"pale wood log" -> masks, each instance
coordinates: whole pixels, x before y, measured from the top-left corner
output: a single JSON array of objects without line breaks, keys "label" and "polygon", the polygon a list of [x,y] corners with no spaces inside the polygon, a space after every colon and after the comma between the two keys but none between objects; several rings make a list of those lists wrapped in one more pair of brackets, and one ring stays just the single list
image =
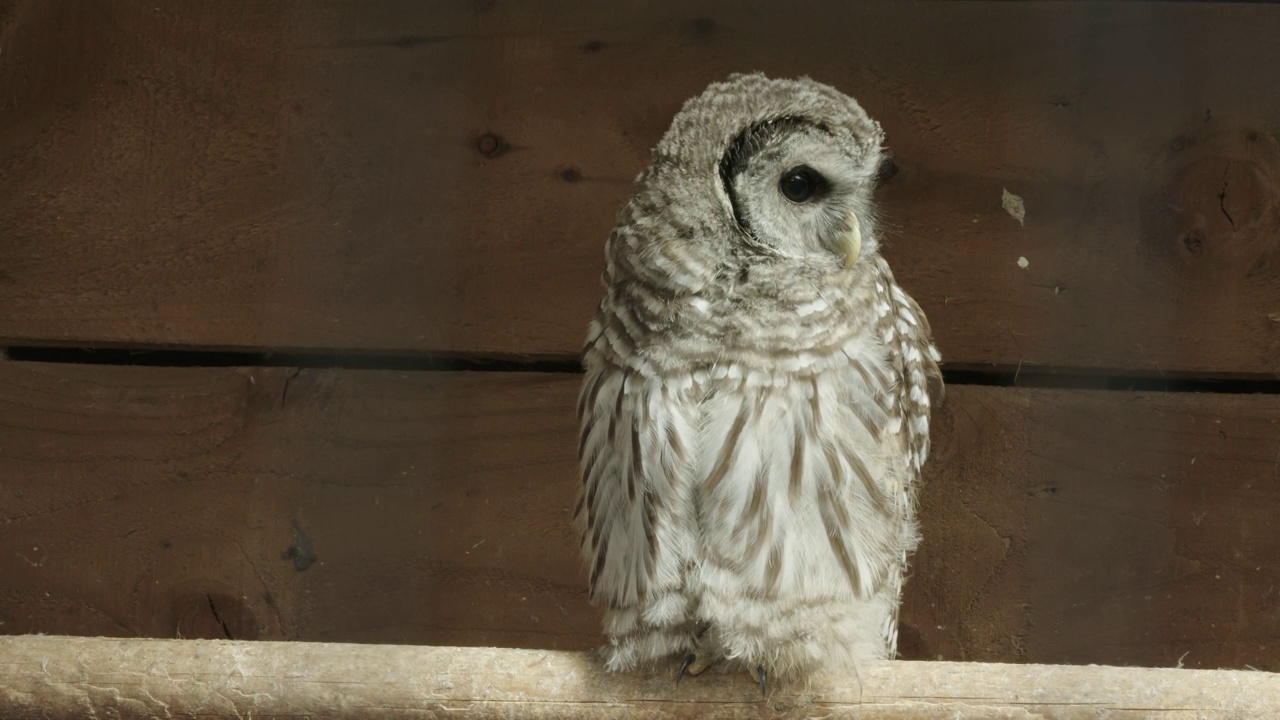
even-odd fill
[{"label": "pale wood log", "polygon": [[239,718],[257,717],[382,718],[430,717],[479,718],[693,717],[958,718],[1260,718],[1280,706],[1280,675],[1266,672],[937,662],[893,662],[866,667],[861,685],[855,678],[835,686],[818,682],[807,690],[779,688],[763,699],[745,673],[707,674],[675,686],[669,668],[629,674],[607,674],[590,653],[509,649],[231,641],[193,641],[19,636],[0,639],[0,717]]}]

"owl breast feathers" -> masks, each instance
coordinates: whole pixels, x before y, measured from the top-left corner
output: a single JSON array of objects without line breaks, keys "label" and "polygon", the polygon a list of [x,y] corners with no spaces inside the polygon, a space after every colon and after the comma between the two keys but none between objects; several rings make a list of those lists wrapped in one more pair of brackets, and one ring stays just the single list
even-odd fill
[{"label": "owl breast feathers", "polygon": [[898,286],[879,250],[872,193],[882,156],[882,130],[853,99],[814,81],[735,75],[686,103],[660,142],[606,244],[605,294],[589,331],[579,406],[582,491],[575,513],[593,601],[604,606],[607,665],[616,671],[673,655],[692,673],[719,662],[782,678],[855,670],[857,662],[894,656],[897,616],[908,555],[917,546],[916,490],[929,447],[930,404],[941,398],[939,358],[921,308]]}]

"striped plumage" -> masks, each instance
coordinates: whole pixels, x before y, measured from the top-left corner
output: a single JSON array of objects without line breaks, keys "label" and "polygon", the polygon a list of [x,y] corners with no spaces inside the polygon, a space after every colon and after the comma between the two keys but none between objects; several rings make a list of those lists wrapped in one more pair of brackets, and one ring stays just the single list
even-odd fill
[{"label": "striped plumage", "polygon": [[[606,608],[607,659],[611,670],[690,651],[788,677],[851,670],[858,661],[891,657],[896,646],[896,617],[908,556],[918,541],[914,494],[928,449],[930,405],[942,384],[927,322],[916,303],[898,286],[878,250],[871,196],[882,153],[880,129],[853,100],[818,82],[737,75],[689,101],[673,121],[606,244],[605,294],[584,349],[586,374],[580,399],[582,492],[575,512],[590,573],[591,599]],[[799,167],[808,175],[788,190],[819,188],[799,202],[782,195],[780,180]]]}]

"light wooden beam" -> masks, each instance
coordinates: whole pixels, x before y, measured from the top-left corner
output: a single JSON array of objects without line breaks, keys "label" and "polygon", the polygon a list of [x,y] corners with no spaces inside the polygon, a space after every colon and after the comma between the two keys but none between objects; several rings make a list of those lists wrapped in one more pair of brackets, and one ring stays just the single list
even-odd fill
[{"label": "light wooden beam", "polygon": [[268,642],[82,638],[47,636],[0,637],[0,717],[238,718],[289,717],[340,718],[611,718],[615,717],[718,718],[772,717],[877,718],[1262,718],[1280,706],[1280,675],[1253,671],[1205,670],[935,662],[893,662],[866,667],[862,679],[831,686],[821,682],[809,688],[776,688],[764,699],[745,673],[707,674],[675,686],[670,668],[630,674],[607,674],[589,653],[506,649]]}]

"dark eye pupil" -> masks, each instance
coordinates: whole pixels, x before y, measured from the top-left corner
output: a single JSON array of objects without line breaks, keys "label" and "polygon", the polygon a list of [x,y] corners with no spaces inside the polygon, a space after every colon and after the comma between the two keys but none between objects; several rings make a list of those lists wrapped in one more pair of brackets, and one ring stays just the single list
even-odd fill
[{"label": "dark eye pupil", "polygon": [[815,172],[807,167],[802,166],[793,169],[784,174],[779,185],[782,194],[790,201],[799,203],[807,201],[817,192],[819,180]]}]

